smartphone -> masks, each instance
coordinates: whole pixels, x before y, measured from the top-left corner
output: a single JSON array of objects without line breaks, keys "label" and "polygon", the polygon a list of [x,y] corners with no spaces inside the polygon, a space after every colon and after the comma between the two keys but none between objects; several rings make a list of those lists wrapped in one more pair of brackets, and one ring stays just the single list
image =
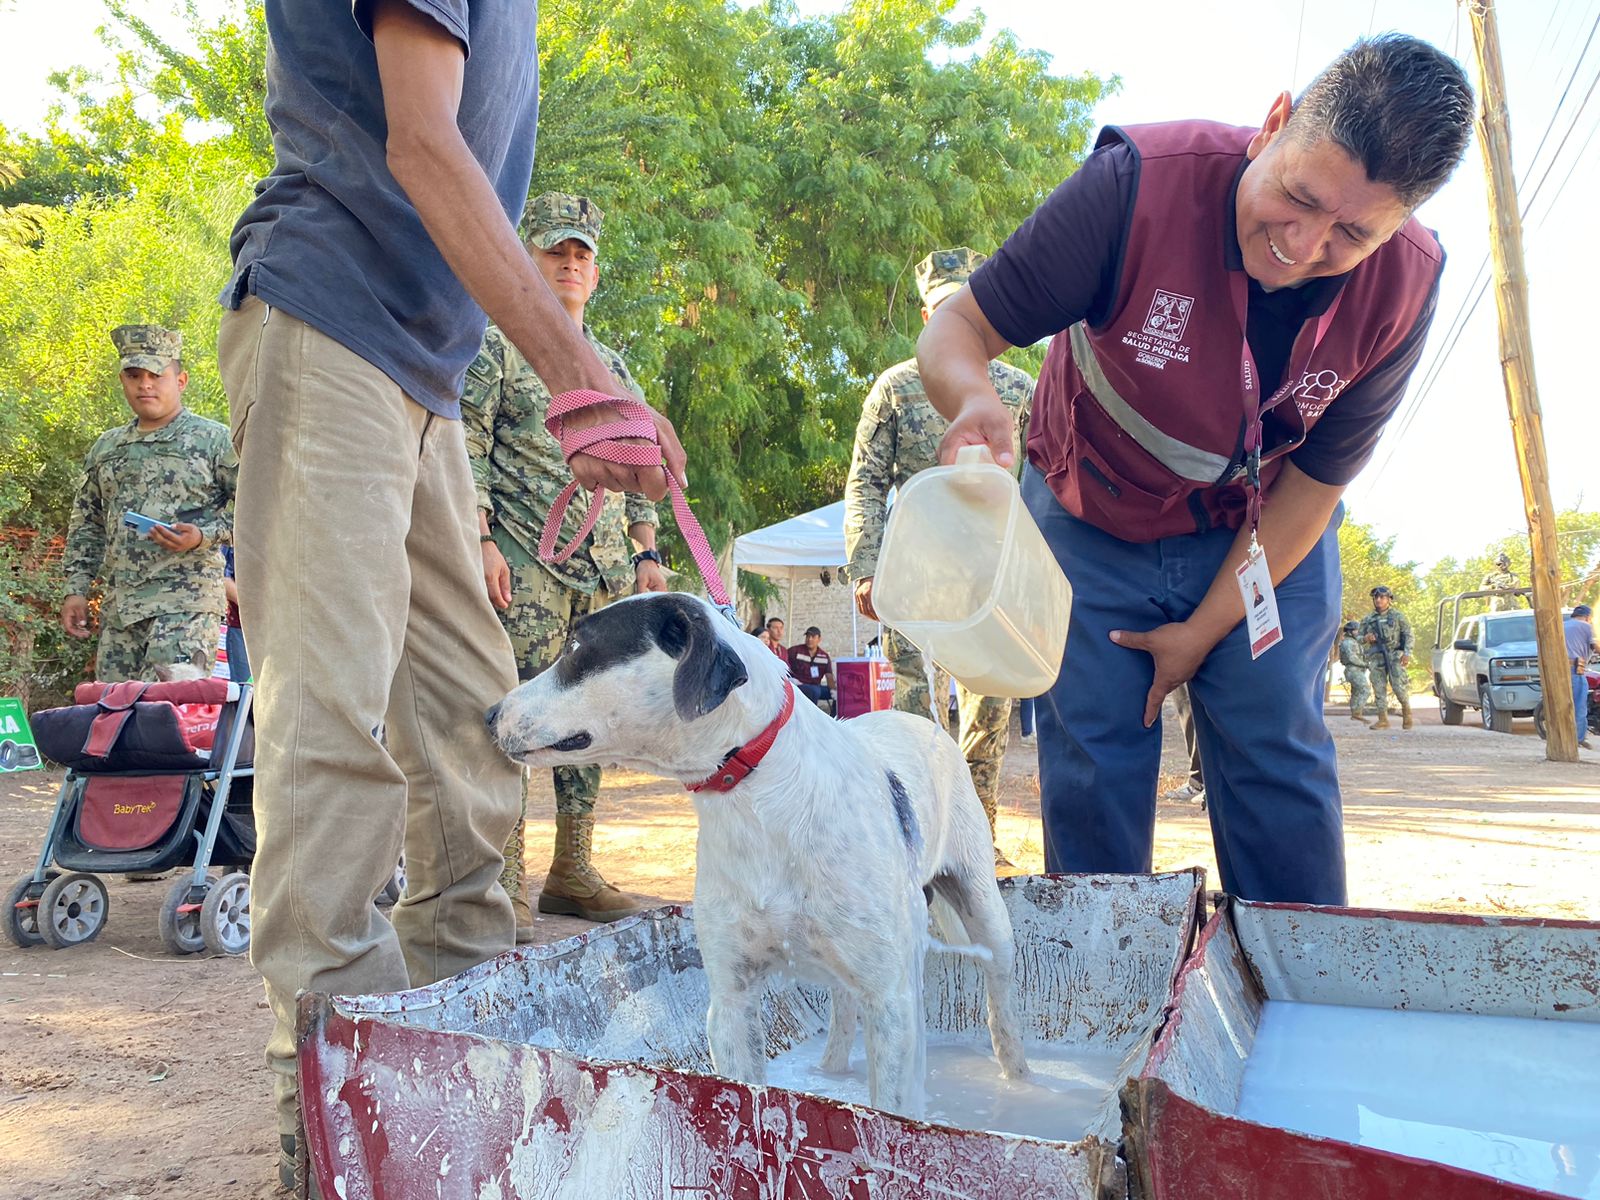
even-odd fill
[{"label": "smartphone", "polygon": [[128,509],[124,514],[123,523],[126,527],[135,531],[140,537],[149,538],[153,529],[159,528],[169,533],[174,532],[171,526]]}]

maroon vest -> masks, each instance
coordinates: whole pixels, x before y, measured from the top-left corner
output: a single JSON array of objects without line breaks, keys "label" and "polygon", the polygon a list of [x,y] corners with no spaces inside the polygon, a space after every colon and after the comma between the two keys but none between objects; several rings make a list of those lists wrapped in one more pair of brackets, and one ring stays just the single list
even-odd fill
[{"label": "maroon vest", "polygon": [[[1135,198],[1111,317],[1098,329],[1079,323],[1052,341],[1037,386],[1028,442],[1028,457],[1069,512],[1127,541],[1145,542],[1216,526],[1239,527],[1246,507],[1243,460],[1247,425],[1240,368],[1244,336],[1234,298],[1244,271],[1229,271],[1224,257],[1231,226],[1227,209],[1252,131],[1198,120],[1106,130],[1100,142],[1115,138],[1130,143],[1139,161]],[[1290,354],[1283,381],[1291,390],[1274,411],[1293,436],[1264,455],[1260,479],[1264,490],[1289,454],[1344,389],[1382,362],[1410,333],[1441,269],[1443,254],[1430,232],[1413,219],[1349,274],[1329,320],[1306,322]],[[1263,399],[1277,395],[1276,381],[1268,380]]]}]

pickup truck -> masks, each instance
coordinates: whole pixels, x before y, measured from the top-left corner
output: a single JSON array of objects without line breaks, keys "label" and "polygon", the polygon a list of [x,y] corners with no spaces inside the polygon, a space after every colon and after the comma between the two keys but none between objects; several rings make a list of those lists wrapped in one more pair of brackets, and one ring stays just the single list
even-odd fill
[{"label": "pickup truck", "polygon": [[1531,589],[1523,588],[1508,592],[1469,592],[1444,599],[1439,605],[1432,659],[1433,687],[1438,700],[1443,724],[1461,725],[1466,708],[1478,709],[1484,729],[1510,733],[1514,716],[1532,716],[1542,698],[1534,616],[1531,607],[1461,616],[1462,601],[1494,596],[1530,597]]}]

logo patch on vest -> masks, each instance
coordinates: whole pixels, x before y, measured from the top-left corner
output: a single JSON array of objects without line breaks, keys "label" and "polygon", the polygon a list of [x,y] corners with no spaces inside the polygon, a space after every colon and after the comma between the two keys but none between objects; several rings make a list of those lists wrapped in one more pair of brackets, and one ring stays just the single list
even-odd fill
[{"label": "logo patch on vest", "polygon": [[1194,307],[1194,298],[1163,289],[1157,289],[1144,322],[1137,331],[1130,330],[1122,335],[1122,344],[1135,351],[1134,359],[1139,363],[1162,371],[1170,361],[1187,365],[1190,359],[1190,346],[1181,341]]},{"label": "logo patch on vest", "polygon": [[1339,377],[1334,370],[1323,370],[1318,372],[1306,371],[1291,393],[1302,419],[1310,419],[1320,415],[1351,381]]},{"label": "logo patch on vest", "polygon": [[1157,288],[1144,325],[1144,333],[1175,343],[1181,340],[1194,304],[1193,298]]}]

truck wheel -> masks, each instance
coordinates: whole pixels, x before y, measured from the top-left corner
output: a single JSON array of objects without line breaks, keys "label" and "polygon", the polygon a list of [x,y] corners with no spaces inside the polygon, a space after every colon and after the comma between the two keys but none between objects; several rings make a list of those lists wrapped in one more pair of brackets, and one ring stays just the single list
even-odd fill
[{"label": "truck wheel", "polygon": [[1541,698],[1534,711],[1533,716],[1536,731],[1541,740],[1547,739],[1547,728],[1544,702]]},{"label": "truck wheel", "polygon": [[1442,724],[1449,726],[1458,726],[1462,724],[1465,711],[1465,707],[1452,701],[1447,698],[1441,680],[1436,676],[1434,682],[1434,687],[1439,703]]},{"label": "truck wheel", "polygon": [[1486,730],[1499,733],[1511,733],[1513,714],[1508,711],[1499,710],[1494,706],[1489,685],[1482,681],[1479,685],[1479,698],[1483,726]]}]

